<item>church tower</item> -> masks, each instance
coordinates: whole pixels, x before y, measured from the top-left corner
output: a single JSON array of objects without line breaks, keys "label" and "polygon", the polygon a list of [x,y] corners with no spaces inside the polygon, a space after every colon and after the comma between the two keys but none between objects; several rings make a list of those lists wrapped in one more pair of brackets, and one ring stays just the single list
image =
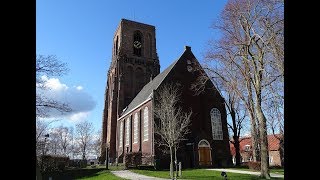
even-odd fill
[{"label": "church tower", "polygon": [[141,23],[125,19],[122,19],[119,24],[113,38],[112,61],[108,71],[107,84],[105,92],[105,103],[103,113],[102,135],[101,154],[101,161],[104,161],[106,156],[106,145],[108,145],[109,162],[114,162],[116,155],[116,134],[117,120],[123,111],[129,104],[143,87],[152,79],[159,74],[160,70],[159,60],[156,49],[155,27],[151,25]]}]

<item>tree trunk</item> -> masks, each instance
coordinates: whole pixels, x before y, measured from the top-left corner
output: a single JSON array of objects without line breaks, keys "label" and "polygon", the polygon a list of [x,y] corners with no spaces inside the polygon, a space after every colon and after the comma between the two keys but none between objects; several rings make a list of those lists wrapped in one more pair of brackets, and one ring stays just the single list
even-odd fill
[{"label": "tree trunk", "polygon": [[173,174],[173,156],[172,147],[170,147],[170,175],[171,179],[174,179]]},{"label": "tree trunk", "polygon": [[175,164],[175,179],[177,179],[177,173],[178,175],[177,168],[178,170],[177,166],[178,160],[177,162],[177,157],[176,153],[177,149],[175,145],[174,149],[175,151],[175,162],[174,160]]},{"label": "tree trunk", "polygon": [[257,106],[256,108],[256,112],[259,123],[259,127],[260,135],[259,133],[260,138],[260,142],[261,148],[260,152],[261,154],[261,174],[260,176],[267,179],[270,179],[269,168],[269,163],[268,146],[267,133],[266,128],[267,130],[266,123],[266,119],[263,113],[260,105],[261,103],[262,102],[258,100]]},{"label": "tree trunk", "polygon": [[251,133],[252,147],[253,161],[255,162],[260,160],[260,157],[258,149],[258,145],[259,143],[257,137],[258,131],[257,133],[256,121],[254,115],[254,113],[250,111],[249,111],[251,127]]},{"label": "tree trunk", "polygon": [[100,160],[100,162],[105,162],[106,158],[106,148],[102,146],[101,147]]},{"label": "tree trunk", "polygon": [[[246,103],[247,109],[249,113],[250,118],[251,130],[252,149],[253,157],[253,161],[255,162],[260,160],[260,154],[258,151],[259,147],[258,149],[259,142],[257,137],[258,137],[257,127],[256,123],[254,103],[253,104],[252,86],[251,81],[246,76],[246,86],[248,94],[248,102]],[[245,68],[247,73],[250,73],[250,69],[248,64],[246,60],[242,61],[244,62]],[[246,47],[246,51],[248,51],[248,47]],[[248,74],[247,76],[249,76]]]},{"label": "tree trunk", "polygon": [[234,145],[236,154],[235,156],[236,160],[236,166],[240,166],[241,164],[241,159],[240,150],[240,146],[239,137],[237,136],[233,136],[234,141]]},{"label": "tree trunk", "polygon": [[83,149],[82,155],[82,159],[85,160],[85,149]]},{"label": "tree trunk", "polygon": [[284,138],[281,138],[280,141],[280,151],[281,165],[283,168],[284,164]]},{"label": "tree trunk", "polygon": [[233,127],[233,136],[234,142],[233,142],[235,149],[236,166],[240,166],[241,162],[240,147],[239,137],[238,134],[241,134],[237,132],[241,130],[237,128],[236,121],[236,115],[233,107],[231,104],[230,109],[230,114],[232,119]]}]

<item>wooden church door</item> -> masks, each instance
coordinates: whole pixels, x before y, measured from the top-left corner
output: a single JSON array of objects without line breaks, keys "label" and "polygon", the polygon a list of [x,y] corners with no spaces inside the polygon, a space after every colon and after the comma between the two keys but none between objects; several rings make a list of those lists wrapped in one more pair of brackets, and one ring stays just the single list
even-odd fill
[{"label": "wooden church door", "polygon": [[212,165],[211,150],[211,149],[210,145],[208,141],[203,139],[203,140],[200,141],[198,145],[199,161],[199,165],[202,166],[208,166]]}]

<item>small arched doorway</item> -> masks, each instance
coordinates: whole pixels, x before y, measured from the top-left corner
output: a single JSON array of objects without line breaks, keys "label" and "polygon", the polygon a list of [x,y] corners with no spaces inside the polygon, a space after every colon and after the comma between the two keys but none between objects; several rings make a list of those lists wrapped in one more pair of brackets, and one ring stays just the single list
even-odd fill
[{"label": "small arched doorway", "polygon": [[199,141],[198,146],[199,162],[199,166],[208,166],[212,165],[211,150],[211,148],[209,142],[207,140],[203,139],[204,140]]}]

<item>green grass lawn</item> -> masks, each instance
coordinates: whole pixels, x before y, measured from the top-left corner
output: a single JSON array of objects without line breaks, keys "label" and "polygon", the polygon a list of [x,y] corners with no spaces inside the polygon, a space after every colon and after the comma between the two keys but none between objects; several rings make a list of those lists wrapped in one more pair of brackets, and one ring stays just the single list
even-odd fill
[{"label": "green grass lawn", "polygon": [[[283,168],[281,169],[275,168],[271,168],[270,171],[270,173],[280,174],[284,175],[284,169]],[[248,171],[256,171],[254,170],[248,169],[248,167],[240,167],[238,168],[228,168],[231,169],[239,170]]]},{"label": "green grass lawn", "polygon": [[271,174],[272,173],[285,175],[284,174],[284,169],[270,169]]},{"label": "green grass lawn", "polygon": [[110,170],[103,170],[105,171],[101,171],[93,175],[88,176],[77,179],[78,180],[123,180],[125,179],[116,176],[111,173]]},{"label": "green grass lawn", "polygon": [[[224,179],[221,175],[221,172],[217,171],[200,169],[188,169],[182,171],[182,177],[179,179],[201,179],[205,180],[206,179],[215,179],[219,180],[219,179],[223,180]],[[164,178],[170,178],[169,173],[169,171],[163,171],[145,170],[130,170],[133,172],[149,176]],[[261,179],[258,176],[245,174],[231,173],[227,172],[228,180],[257,180]],[[284,179],[282,178],[270,178],[274,180],[279,179]]]},{"label": "green grass lawn", "polygon": [[[125,179],[116,176],[111,173],[110,171],[121,170],[125,169],[124,168],[123,164],[118,166],[108,166],[108,169],[110,170],[104,170],[92,175],[76,179],[79,180],[123,180]],[[107,167],[104,165],[97,165],[97,166],[93,168],[101,168],[105,169]],[[94,169],[90,166],[86,167],[89,169]]]},{"label": "green grass lawn", "polygon": [[125,169],[124,165],[119,164],[118,166],[111,166],[107,167],[109,168],[109,170],[113,171],[120,170],[124,170]]},{"label": "green grass lawn", "polygon": [[[178,178],[180,179],[204,179],[202,180],[211,179],[224,180],[224,179],[221,175],[220,171],[207,170],[203,169],[187,169],[182,171],[182,177]],[[110,171],[119,170],[123,170],[124,166],[122,165],[118,165],[120,166],[109,166],[109,170],[104,170],[92,175],[84,177],[83,177],[76,180],[104,180],[108,179],[113,180],[123,180],[123,178],[120,178],[112,174]],[[149,176],[164,178],[170,178],[169,173],[169,171],[165,171],[145,170],[141,170],[131,169],[130,171],[141,174]],[[227,172],[228,178],[228,180],[257,180],[261,179],[258,176],[252,175],[233,173]],[[280,174],[284,174],[284,170],[282,169],[270,169],[270,172]],[[235,169],[247,171],[253,171],[249,169],[241,167],[242,168],[229,168],[231,169]],[[105,166],[98,166],[95,168],[105,168]],[[280,179],[284,179],[282,178],[272,178],[273,180]]]}]

